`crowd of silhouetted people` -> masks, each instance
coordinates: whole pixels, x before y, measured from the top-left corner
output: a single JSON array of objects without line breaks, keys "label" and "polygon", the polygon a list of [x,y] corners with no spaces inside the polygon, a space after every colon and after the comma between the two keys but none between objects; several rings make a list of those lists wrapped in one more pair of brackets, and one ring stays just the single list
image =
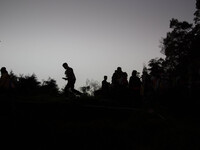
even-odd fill
[{"label": "crowd of silhouetted people", "polygon": [[138,72],[135,70],[132,71],[132,74],[130,78],[128,80],[128,74],[125,72],[123,72],[121,67],[117,67],[112,76],[111,82],[110,84],[107,80],[108,77],[105,74],[104,79],[102,82],[102,86],[101,89],[95,92],[96,97],[97,96],[101,96],[105,98],[113,98],[117,100],[119,100],[123,103],[124,102],[130,104],[134,103],[132,102],[140,101],[142,95],[141,94],[142,90],[141,92],[142,83],[138,75]]},{"label": "crowd of silhouetted people", "polygon": [[[195,86],[197,87],[192,89],[188,82],[188,81],[178,76],[172,77],[168,75],[161,72],[156,73],[151,75],[144,71],[140,77],[138,72],[134,69],[131,75],[128,79],[128,74],[123,71],[121,67],[117,67],[113,74],[111,78],[111,83],[107,81],[109,76],[104,75],[100,90],[95,90],[94,95],[95,97],[99,97],[103,99],[111,99],[117,101],[121,104],[135,105],[140,105],[146,102],[150,104],[161,103],[166,103],[171,105],[175,105],[175,101],[183,103],[184,101],[183,99],[191,98],[190,96],[195,94],[199,89],[199,85]],[[16,79],[16,76],[12,74],[9,74],[5,67],[1,67],[0,90],[0,95],[11,95],[15,93],[24,95],[31,94],[29,95],[41,94],[58,95],[60,94],[55,80],[51,79],[45,82],[41,85],[37,80],[36,76],[33,75],[28,77],[21,76]],[[80,96],[83,94],[74,88],[76,78],[72,68],[68,66],[68,64],[64,62],[63,66],[65,70],[65,75],[67,75],[63,79],[68,81],[63,91],[63,92],[66,97],[72,93]],[[175,98],[177,100],[171,100]]]},{"label": "crowd of silhouetted people", "polygon": [[183,105],[188,105],[192,103],[199,103],[196,97],[200,88],[199,85],[199,81],[195,81],[192,83],[188,81],[188,77],[178,76],[180,75],[174,75],[174,76],[157,71],[151,74],[146,73],[148,72],[143,72],[140,77],[139,74],[136,70],[133,70],[129,79],[126,72],[123,72],[121,67],[118,67],[114,72],[111,78],[111,83],[107,82],[108,77],[105,75],[103,80],[101,89],[95,92],[95,95],[105,98],[112,98],[119,101],[120,103],[124,104],[134,105],[134,104],[138,105],[145,104],[153,105],[162,104],[172,107]]}]

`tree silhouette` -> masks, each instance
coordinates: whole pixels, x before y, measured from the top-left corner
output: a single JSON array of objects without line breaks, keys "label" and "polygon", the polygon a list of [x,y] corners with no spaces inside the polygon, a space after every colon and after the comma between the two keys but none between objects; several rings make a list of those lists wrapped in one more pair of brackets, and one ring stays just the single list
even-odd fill
[{"label": "tree silhouette", "polygon": [[171,31],[167,33],[167,37],[163,39],[162,44],[162,48],[161,52],[166,56],[165,61],[165,70],[169,73],[181,76],[186,76],[191,78],[192,74],[197,74],[199,66],[200,66],[199,61],[200,57],[199,53],[200,45],[199,47],[200,35],[200,1],[198,0],[196,2],[196,12],[193,14],[195,15],[194,20],[194,24],[183,21],[182,22],[177,20],[178,19],[173,19],[170,21],[170,25]]},{"label": "tree silhouette", "polygon": [[195,24],[199,24],[200,22],[200,0],[196,0],[196,10],[194,14],[195,15],[194,22],[195,20]]},{"label": "tree silhouette", "polygon": [[[158,74],[163,72],[164,70],[163,66],[164,60],[165,59],[159,58],[155,58],[150,60],[148,65],[149,67],[148,71],[149,69],[149,74],[153,76],[158,75]],[[143,72],[145,71],[144,69]]]},{"label": "tree silhouette", "polygon": [[53,96],[55,96],[59,94],[59,90],[58,86],[56,82],[57,81],[51,78],[47,79],[49,80],[43,81],[43,82],[41,86],[41,93],[43,94],[47,94]]},{"label": "tree silhouette", "polygon": [[21,75],[18,79],[18,84],[17,82],[18,89],[21,94],[34,94],[39,92],[40,84],[40,83],[37,78],[35,74],[33,74],[30,76],[26,75],[26,76]]},{"label": "tree silhouette", "polygon": [[170,71],[178,71],[178,72],[182,71],[186,72],[187,68],[185,68],[190,60],[188,56],[190,51],[191,46],[192,30],[192,24],[190,24],[184,21],[182,22],[180,22],[176,19],[172,19],[170,22],[170,27],[172,30],[172,31],[167,33],[167,37],[163,39],[162,53],[164,53],[166,57],[165,59],[167,67],[166,65],[166,68]]},{"label": "tree silhouette", "polygon": [[[185,87],[185,88],[192,96],[194,93],[194,89],[199,89],[200,75],[199,71],[200,65],[200,56],[199,52],[200,48],[199,41],[200,43],[200,1],[198,0],[196,2],[196,10],[194,14],[194,23],[189,23],[185,21],[180,21],[176,19],[171,19],[170,24],[171,31],[167,33],[167,35],[162,41],[162,49],[161,51],[166,57],[162,64],[162,67],[165,72],[166,73],[171,77],[175,79],[177,81],[175,82],[179,84],[179,87]],[[177,82],[178,78],[179,82]],[[152,65],[149,66],[152,67]]]}]

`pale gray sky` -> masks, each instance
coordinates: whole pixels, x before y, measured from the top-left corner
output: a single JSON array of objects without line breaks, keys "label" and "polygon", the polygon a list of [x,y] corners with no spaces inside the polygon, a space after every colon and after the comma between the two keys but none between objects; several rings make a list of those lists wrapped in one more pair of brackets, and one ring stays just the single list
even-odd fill
[{"label": "pale gray sky", "polygon": [[64,70],[61,63],[66,62],[73,68],[77,78],[76,88],[86,85],[86,79],[92,79],[101,82],[104,75],[108,75],[109,82],[114,71],[119,65],[130,77],[133,68],[141,72],[144,64],[147,64],[150,59],[157,57],[165,57],[160,52],[159,46],[161,38],[166,36],[166,32],[170,31],[169,26],[169,22],[171,18],[175,18],[192,22],[193,16],[195,9],[195,0],[0,0],[0,67],[5,66],[8,71],[13,70],[17,75],[22,74],[26,75],[35,73],[40,81],[49,77],[54,78],[61,89],[67,82],[61,79],[64,75]]}]

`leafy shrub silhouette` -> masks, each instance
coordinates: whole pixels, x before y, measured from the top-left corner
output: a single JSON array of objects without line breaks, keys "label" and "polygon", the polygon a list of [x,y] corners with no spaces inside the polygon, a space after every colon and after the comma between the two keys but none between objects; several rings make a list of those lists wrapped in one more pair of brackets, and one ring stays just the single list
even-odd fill
[{"label": "leafy shrub silhouette", "polygon": [[51,78],[47,79],[49,80],[43,81],[41,88],[41,91],[39,91],[43,94],[46,94],[54,96],[57,96],[59,94],[59,90],[58,86],[56,82],[57,81]]},{"label": "leafy shrub silhouette", "polygon": [[20,75],[19,77],[12,72],[11,70],[10,75],[11,80],[15,86],[15,90],[17,95],[25,96],[26,95],[46,95],[55,96],[59,95],[59,89],[55,79],[50,78],[48,79],[43,81],[42,83],[38,81],[38,79],[36,75],[35,74],[29,75]]},{"label": "leafy shrub silhouette", "polygon": [[20,77],[18,79],[17,88],[18,86],[18,91],[22,94],[34,94],[39,93],[40,85],[40,83],[37,78],[35,74],[30,75],[32,76],[29,76],[25,75],[27,76],[20,75]]}]

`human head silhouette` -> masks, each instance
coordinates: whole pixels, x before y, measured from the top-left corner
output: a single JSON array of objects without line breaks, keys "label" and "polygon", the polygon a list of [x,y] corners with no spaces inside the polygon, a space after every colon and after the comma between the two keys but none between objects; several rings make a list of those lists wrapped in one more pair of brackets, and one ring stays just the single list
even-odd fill
[{"label": "human head silhouette", "polygon": [[6,67],[2,67],[1,70],[1,74],[7,73]]},{"label": "human head silhouette", "polygon": [[117,67],[117,71],[120,72],[122,71],[121,67]]},{"label": "human head silhouette", "polygon": [[137,75],[137,71],[135,70],[132,71],[132,76],[136,76]]},{"label": "human head silhouette", "polygon": [[104,80],[107,80],[107,76],[104,76]]},{"label": "human head silhouette", "polygon": [[66,70],[68,68],[68,64],[67,63],[63,63],[63,66]]}]

